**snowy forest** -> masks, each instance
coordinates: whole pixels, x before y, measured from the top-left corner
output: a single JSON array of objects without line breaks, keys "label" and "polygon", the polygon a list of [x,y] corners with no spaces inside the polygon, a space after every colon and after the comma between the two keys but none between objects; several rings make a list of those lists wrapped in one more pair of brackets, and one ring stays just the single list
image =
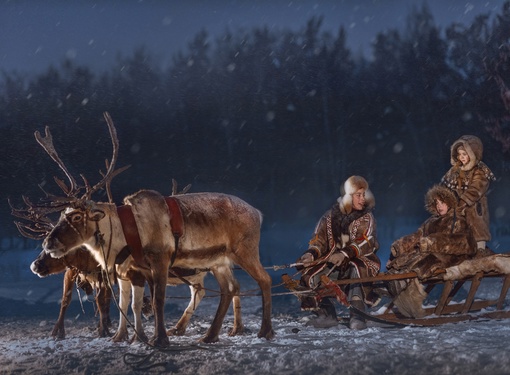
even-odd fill
[{"label": "snowy forest", "polygon": [[142,45],[129,56],[119,56],[114,67],[99,73],[67,60],[34,77],[3,70],[0,82],[0,138],[4,141],[0,153],[0,233],[3,238],[19,238],[7,199],[19,206],[22,194],[36,200],[44,195],[39,186],[50,192],[59,192],[52,178],[62,174],[34,139],[33,132],[50,125],[59,154],[74,175],[84,174],[93,184],[112,150],[102,112],[109,111],[116,125],[120,141],[119,166],[132,165],[128,170],[115,178],[112,187],[117,204],[126,195],[145,187],[170,194],[173,178],[182,186],[192,184],[192,191],[217,191],[238,195],[261,210],[269,222],[296,222],[304,218],[317,219],[338,196],[340,183],[353,173],[366,176],[377,199],[376,217],[387,226],[397,217],[417,217],[417,223],[424,219],[423,196],[427,189],[439,180],[449,166],[450,143],[465,133],[480,136],[485,146],[484,159],[498,178],[489,196],[492,219],[498,233],[505,234],[510,230],[509,213],[505,209],[510,163],[510,44],[510,2],[506,1],[496,16],[478,15],[470,25],[452,24],[441,30],[425,4],[408,14],[406,30],[389,29],[375,35],[370,58],[346,48],[347,31],[341,25],[335,35],[321,30],[322,18],[314,17],[296,31],[271,31],[264,27],[247,30],[228,30],[213,39],[205,30],[197,34],[188,47],[177,54],[168,70],[159,68],[157,58]]},{"label": "snowy forest", "polygon": [[[372,307],[373,318],[365,330],[348,330],[348,310],[340,305],[338,326],[326,329],[309,325],[312,313],[301,309],[300,300],[281,285],[284,271],[298,280],[294,262],[306,249],[317,220],[338,199],[341,184],[352,174],[366,177],[376,200],[374,213],[377,223],[378,254],[384,272],[392,241],[415,231],[428,215],[424,207],[424,195],[450,168],[450,146],[463,134],[477,135],[484,143],[484,161],[496,175],[488,194],[492,240],[487,245],[497,253],[510,252],[510,75],[510,0],[498,2],[498,10],[484,0],[486,14],[480,13],[468,23],[453,23],[439,26],[426,2],[406,13],[406,26],[384,29],[374,35],[369,51],[349,47],[350,35],[360,30],[339,22],[337,31],[326,30],[326,19],[306,9],[307,21],[286,30],[262,25],[248,28],[227,27],[221,34],[202,29],[164,65],[158,52],[142,44],[127,53],[118,53],[115,62],[99,70],[69,57],[38,72],[0,69],[0,269],[0,374],[135,374],[158,373],[203,374],[485,374],[510,374],[510,324],[481,314],[470,321],[437,325],[388,325],[376,319],[383,305]],[[30,266],[41,249],[41,241],[30,240],[19,234],[11,209],[24,207],[23,197],[34,203],[47,194],[63,195],[53,176],[65,181],[63,172],[36,141],[33,134],[49,125],[57,152],[76,180],[94,186],[106,169],[105,160],[112,157],[112,145],[103,113],[108,111],[117,129],[120,147],[116,168],[131,166],[113,179],[111,187],[115,203],[141,189],[153,189],[170,196],[175,179],[180,190],[191,183],[190,192],[220,192],[236,195],[263,212],[260,248],[261,262],[272,278],[272,323],[276,336],[272,341],[257,337],[262,313],[260,295],[255,281],[243,270],[233,268],[241,287],[244,335],[229,336],[234,308],[229,309],[217,344],[197,343],[211,324],[221,292],[212,275],[205,280],[206,294],[183,336],[172,336],[170,350],[155,350],[143,343],[113,342],[110,337],[98,337],[98,314],[92,296],[77,288],[65,319],[65,338],[51,336],[61,303],[73,294],[62,294],[63,274],[40,278]],[[477,298],[495,301],[508,312],[508,296],[499,293],[509,285],[508,270],[504,283],[500,279],[457,283],[454,303],[475,299],[468,284],[479,286]],[[69,16],[68,2],[28,2],[22,4],[18,15],[31,9],[27,25],[43,19],[46,31],[55,26],[44,16],[58,9],[57,23]],[[191,300],[188,285],[166,288],[165,327],[171,328]],[[166,19],[158,6],[171,4],[165,12],[184,16],[177,3],[135,1],[137,7],[121,14],[127,2],[114,2],[107,16],[127,19],[143,7]],[[374,14],[389,2],[370,1],[365,15]],[[243,1],[217,2],[229,15]],[[113,333],[119,324],[118,305],[110,311]],[[352,13],[362,1],[338,2]],[[82,3],[98,13],[105,11],[100,2]],[[440,294],[430,293],[423,307],[431,308]],[[153,316],[143,319],[149,335],[154,332]],[[12,28],[24,36],[20,19],[13,17]],[[284,3],[286,13],[301,7],[300,2]],[[107,201],[107,191],[100,190],[93,199]],[[394,2],[401,12],[410,1]],[[260,6],[270,13],[275,0]],[[472,4],[459,0],[460,8],[466,11]],[[250,5],[238,14],[246,14],[256,2],[246,1]],[[197,16],[206,2],[196,2]],[[103,37],[113,44],[110,34]]]}]

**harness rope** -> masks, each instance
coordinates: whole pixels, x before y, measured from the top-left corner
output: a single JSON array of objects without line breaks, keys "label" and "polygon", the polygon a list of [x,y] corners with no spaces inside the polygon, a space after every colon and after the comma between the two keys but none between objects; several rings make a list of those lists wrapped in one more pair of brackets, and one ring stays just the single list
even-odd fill
[{"label": "harness rope", "polygon": [[[110,236],[108,247],[108,251],[106,254],[104,247],[105,243],[103,234],[100,232],[98,223],[96,220],[96,231],[94,234],[97,242],[100,246],[105,265],[105,269],[103,269],[103,275],[106,279],[106,283],[112,294],[112,298],[116,306],[126,320],[128,326],[130,326],[134,331],[139,340],[153,349],[163,352],[169,352],[191,350],[196,350],[200,349],[204,350],[208,350],[212,349],[198,345],[178,346],[173,346],[164,348],[158,347],[146,341],[144,341],[135,327],[128,317],[122,310],[115,296],[114,290],[109,276],[111,272],[108,268],[108,261],[107,254],[110,254],[113,236]],[[149,361],[155,353],[155,350],[147,355],[143,355],[131,353],[125,353],[123,356],[123,361],[128,365],[140,370],[145,370],[157,367],[166,367],[166,362],[159,362],[145,366],[145,363]],[[112,221],[110,217],[110,233],[112,233]],[[129,358],[134,358],[136,359],[129,360]]]},{"label": "harness rope", "polygon": [[[96,220],[96,229],[94,236],[98,245],[100,246],[105,266],[102,270],[104,279],[106,277],[106,283],[112,294],[112,298],[116,306],[126,320],[128,326],[133,329],[138,339],[152,349],[156,349],[161,352],[168,352],[203,349],[204,350],[211,350],[212,348],[205,347],[197,345],[180,346],[176,346],[161,348],[143,340],[141,336],[127,316],[121,308],[116,298],[109,275],[114,274],[115,270],[108,270],[108,260],[112,246],[113,236],[110,235],[107,252],[105,252],[105,246],[104,236],[100,231],[98,222]],[[124,354],[123,359],[125,363],[139,370],[147,370],[156,367],[167,367],[164,361],[146,365],[146,363],[150,361],[156,352],[154,351],[146,355],[128,353]],[[268,267],[263,268],[277,270],[299,266],[303,266],[302,262]],[[189,286],[193,285],[195,288],[199,289],[183,277],[172,272],[176,277]],[[282,293],[272,293],[271,296],[282,295],[295,294],[300,292],[286,292]],[[207,288],[203,288],[207,291],[213,292],[217,295],[222,295],[221,291],[217,291]],[[255,296],[255,294],[250,294],[246,293],[239,293],[238,296]],[[110,217],[109,221],[110,227],[110,233],[112,233],[113,227],[112,221]],[[271,287],[274,288],[284,285],[281,283]],[[175,237],[176,245],[178,244],[178,237]],[[315,262],[311,265],[315,265],[321,262]],[[310,293],[310,291],[301,291],[304,293]],[[220,349],[218,346],[214,349]],[[298,271],[294,275],[302,271]]]}]

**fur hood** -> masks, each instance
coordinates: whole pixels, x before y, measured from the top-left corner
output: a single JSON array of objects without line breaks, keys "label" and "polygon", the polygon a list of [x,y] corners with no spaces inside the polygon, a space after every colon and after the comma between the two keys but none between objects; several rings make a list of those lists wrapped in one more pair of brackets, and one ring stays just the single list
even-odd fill
[{"label": "fur hood", "polygon": [[365,189],[365,210],[371,210],[375,205],[375,198],[372,192],[370,191],[368,183],[363,177],[354,175],[350,177],[346,180],[341,188],[341,196],[336,200],[339,204],[340,209],[343,214],[350,214],[352,211],[352,195],[361,188]]},{"label": "fur hood", "polygon": [[453,208],[454,210],[456,207],[457,201],[455,196],[453,192],[445,186],[439,185],[435,185],[430,188],[427,192],[425,196],[425,208],[429,213],[433,215],[437,215],[435,200],[438,199],[447,204],[449,208],[449,210]]},{"label": "fur hood", "polygon": [[[461,170],[468,171],[472,169],[482,160],[483,156],[483,145],[481,141],[478,137],[471,135],[464,135],[454,142],[451,147],[451,159],[450,161],[452,166],[459,165]],[[462,146],[465,149],[470,159],[469,163],[465,166],[461,165],[457,158],[458,148]]]}]

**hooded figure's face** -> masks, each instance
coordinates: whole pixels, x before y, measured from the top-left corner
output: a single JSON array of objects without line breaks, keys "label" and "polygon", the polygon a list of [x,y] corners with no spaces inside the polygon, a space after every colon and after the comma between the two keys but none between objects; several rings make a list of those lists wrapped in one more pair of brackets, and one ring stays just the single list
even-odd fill
[{"label": "hooded figure's face", "polygon": [[356,192],[352,194],[352,206],[354,210],[358,210],[359,211],[363,210],[364,207],[366,202],[365,197],[365,188],[361,188],[356,191]]},{"label": "hooded figure's face", "polygon": [[461,162],[463,166],[465,166],[470,162],[470,158],[468,154],[464,148],[460,147],[459,148],[457,151],[457,159]]},{"label": "hooded figure's face", "polygon": [[443,216],[448,212],[449,208],[447,204],[439,199],[436,199],[435,201],[435,205],[437,212],[440,216]]}]

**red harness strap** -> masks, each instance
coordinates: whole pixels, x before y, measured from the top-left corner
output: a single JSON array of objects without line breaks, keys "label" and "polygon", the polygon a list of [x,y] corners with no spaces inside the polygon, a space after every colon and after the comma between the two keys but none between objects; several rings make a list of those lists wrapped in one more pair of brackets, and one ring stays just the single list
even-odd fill
[{"label": "red harness strap", "polygon": [[[131,250],[130,252],[137,264],[147,268],[148,266],[144,258],[141,241],[137,227],[135,218],[130,205],[124,205],[116,208],[122,227],[127,244]],[[183,222],[182,213],[179,205],[177,199],[170,197],[166,197],[165,201],[169,210],[170,222],[171,229],[175,240],[175,249],[172,255],[171,265],[174,262],[177,251],[179,238],[183,235]]]},{"label": "red harness strap", "polygon": [[171,228],[174,238],[175,243],[174,246],[174,251],[171,258],[170,267],[172,267],[175,261],[179,245],[179,240],[183,233],[183,219],[181,210],[177,199],[173,197],[166,197],[165,200],[169,210],[170,218],[170,224]]},{"label": "red harness strap", "polygon": [[183,219],[181,210],[177,199],[173,197],[166,197],[165,200],[169,210],[170,218],[170,223],[172,232],[175,238],[180,238],[183,234]]},{"label": "red harness strap", "polygon": [[130,252],[134,259],[137,264],[141,266],[147,267],[143,254],[141,241],[137,227],[135,218],[130,205],[124,205],[117,208],[117,212],[122,226],[123,231],[127,244],[131,251]]}]

